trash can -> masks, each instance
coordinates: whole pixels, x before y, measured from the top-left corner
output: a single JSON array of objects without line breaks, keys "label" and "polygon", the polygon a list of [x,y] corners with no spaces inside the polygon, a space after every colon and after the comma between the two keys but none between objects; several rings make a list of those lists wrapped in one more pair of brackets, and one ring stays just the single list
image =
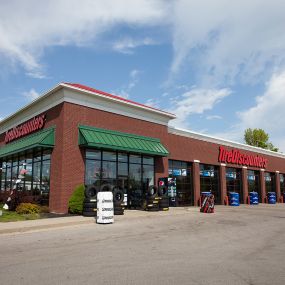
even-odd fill
[{"label": "trash can", "polygon": [[200,212],[207,213],[214,213],[214,195],[209,192],[202,192],[201,195],[201,205]]},{"label": "trash can", "polygon": [[267,194],[268,204],[276,204],[276,193],[274,192],[268,192]]},{"label": "trash can", "polygon": [[239,193],[234,192],[230,192],[229,195],[230,200],[229,202],[230,206],[240,206],[239,195]]},{"label": "trash can", "polygon": [[250,194],[250,205],[258,205],[259,203],[258,197],[258,193],[256,192],[252,192],[248,193]]}]

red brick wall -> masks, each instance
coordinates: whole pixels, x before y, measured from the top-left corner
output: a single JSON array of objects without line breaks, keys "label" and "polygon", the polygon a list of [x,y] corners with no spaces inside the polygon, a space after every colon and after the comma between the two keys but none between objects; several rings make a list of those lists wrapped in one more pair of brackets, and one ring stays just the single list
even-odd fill
[{"label": "red brick wall", "polygon": [[[170,153],[170,159],[183,160],[188,161],[199,160],[203,163],[208,164],[221,165],[218,161],[219,151],[219,144],[216,144],[193,139],[172,134],[169,134],[167,140],[165,140],[165,146],[169,149]],[[261,154],[259,155],[268,159],[268,165],[265,170],[269,172],[274,172],[279,169],[280,173],[285,173],[285,159],[275,157],[267,155]],[[240,152],[245,154],[252,155],[257,155],[257,153],[244,150],[240,150]],[[243,167],[233,164],[227,164],[228,167]],[[223,147],[228,150],[234,149],[232,147]],[[254,169],[259,170],[259,168],[249,167],[250,169]]]}]

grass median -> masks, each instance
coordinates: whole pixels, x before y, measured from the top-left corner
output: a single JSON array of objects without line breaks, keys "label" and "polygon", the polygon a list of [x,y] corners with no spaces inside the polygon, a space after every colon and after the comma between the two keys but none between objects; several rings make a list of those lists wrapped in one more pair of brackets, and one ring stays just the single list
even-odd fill
[{"label": "grass median", "polygon": [[6,210],[3,208],[3,204],[0,204],[0,222],[11,222],[18,221],[33,220],[42,218],[42,214],[40,213],[22,214],[17,213],[16,211],[12,211]]}]

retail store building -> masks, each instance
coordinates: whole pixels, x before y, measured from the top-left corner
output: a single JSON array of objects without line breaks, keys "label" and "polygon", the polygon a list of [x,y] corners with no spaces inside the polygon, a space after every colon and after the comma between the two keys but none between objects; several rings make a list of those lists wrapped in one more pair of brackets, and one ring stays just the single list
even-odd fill
[{"label": "retail store building", "polygon": [[68,200],[77,185],[94,183],[98,185],[105,183],[121,186],[128,195],[129,204],[144,196],[145,191],[149,185],[157,185],[160,179],[173,178],[176,182],[176,193],[172,193],[176,198],[176,205],[198,205],[201,191],[211,191],[215,195],[216,203],[224,203],[229,191],[239,192],[241,203],[246,203],[250,191],[258,191],[260,202],[266,203],[266,192],[275,192],[279,202],[285,188],[285,154],[278,153],[175,128],[169,126],[169,121],[175,118],[175,115],[94,89],[78,84],[62,83],[0,122],[0,149],[1,183],[0,199],[5,199],[13,182],[19,175],[22,169],[26,169],[27,173],[22,181],[20,190],[29,200],[44,204],[48,204],[52,212],[63,213],[68,212]]}]

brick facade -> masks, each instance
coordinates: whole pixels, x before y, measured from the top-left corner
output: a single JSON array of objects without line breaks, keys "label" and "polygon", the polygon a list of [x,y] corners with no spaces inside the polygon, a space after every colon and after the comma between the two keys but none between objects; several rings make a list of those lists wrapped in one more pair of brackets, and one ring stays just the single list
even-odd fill
[{"label": "brick facade", "polygon": [[[169,150],[170,154],[168,158],[164,157],[156,157],[155,167],[156,183],[158,178],[168,176],[168,159],[187,161],[192,163],[194,205],[198,205],[200,194],[200,178],[199,163],[218,165],[220,172],[220,184],[221,202],[223,203],[226,193],[226,188],[225,167],[242,168],[242,178],[245,182],[247,178],[247,168],[232,164],[222,165],[218,162],[219,148],[218,144],[169,133],[167,126],[112,113],[70,103],[64,102],[46,112],[46,121],[45,128],[52,126],[56,126],[55,140],[55,146],[53,150],[51,159],[50,194],[50,209],[52,212],[63,213],[67,212],[68,199],[77,185],[84,183],[84,150],[78,146],[78,126],[81,125],[91,126],[151,137],[159,138],[165,147]],[[262,156],[268,159],[268,165],[265,171],[276,173],[276,178],[279,179],[279,173],[285,173],[285,159],[262,154]],[[262,202],[265,202],[265,191],[264,172],[257,168],[249,168],[260,171]],[[247,202],[248,192],[247,183],[242,184],[244,202]],[[276,189],[278,198],[280,198],[280,184],[276,183]],[[0,146],[4,144],[4,134],[0,134]],[[241,151],[246,154],[256,155],[256,153],[245,150]],[[230,150],[230,147],[224,147]]]}]

